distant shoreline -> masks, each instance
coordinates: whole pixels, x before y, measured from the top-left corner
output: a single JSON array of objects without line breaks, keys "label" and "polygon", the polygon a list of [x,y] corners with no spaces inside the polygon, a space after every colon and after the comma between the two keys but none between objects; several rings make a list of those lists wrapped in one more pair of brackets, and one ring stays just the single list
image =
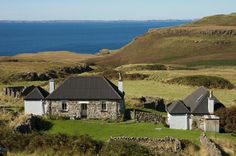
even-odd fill
[{"label": "distant shoreline", "polygon": [[164,20],[0,20],[0,23],[112,23],[116,22],[118,23],[135,22],[171,22],[175,21],[190,22],[195,20],[197,19],[168,19]]},{"label": "distant shoreline", "polygon": [[154,21],[112,21],[8,21],[0,21],[0,34],[2,34],[0,37],[0,56],[13,56],[17,54],[24,53],[34,53],[44,51],[72,51],[78,53],[93,54],[98,52],[102,49],[119,49],[129,43],[135,38],[140,35],[143,35],[151,29],[155,28],[159,28],[175,26],[179,26],[191,22],[189,21],[176,20]]}]

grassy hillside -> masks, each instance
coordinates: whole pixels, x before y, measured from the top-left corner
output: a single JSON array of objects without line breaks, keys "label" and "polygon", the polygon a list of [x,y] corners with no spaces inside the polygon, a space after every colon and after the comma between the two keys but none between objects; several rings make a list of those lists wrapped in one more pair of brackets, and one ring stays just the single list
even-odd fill
[{"label": "grassy hillside", "polygon": [[222,15],[217,15],[213,16],[205,17],[202,19],[192,23],[191,25],[211,25],[226,26],[236,26],[236,13],[233,13],[228,15],[220,14]]},{"label": "grassy hillside", "polygon": [[79,65],[86,59],[97,57],[98,56],[86,54],[79,54],[65,51],[61,51],[59,52],[45,52],[30,54],[22,54],[10,57],[0,57],[0,73],[1,73],[0,77],[0,81],[4,81],[9,79],[13,74],[32,72],[36,72],[41,73],[46,72],[50,70],[58,70],[64,67],[71,67]]},{"label": "grassy hillside", "polygon": [[145,34],[134,39],[132,42],[120,49],[116,52],[103,58],[96,60],[101,64],[107,64],[111,65],[116,66],[124,64],[143,63],[158,63],[181,64],[192,66],[199,65],[216,65],[220,64],[225,65],[235,65],[236,59],[236,26],[235,22],[236,14],[232,14],[230,15],[221,15],[210,17],[203,18],[203,19],[184,26],[156,29],[151,30]]}]

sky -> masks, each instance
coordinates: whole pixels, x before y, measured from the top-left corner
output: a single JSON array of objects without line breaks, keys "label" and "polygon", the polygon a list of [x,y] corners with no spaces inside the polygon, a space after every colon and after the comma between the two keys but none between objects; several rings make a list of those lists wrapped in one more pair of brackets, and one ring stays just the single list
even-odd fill
[{"label": "sky", "polygon": [[198,19],[202,17],[207,16],[218,14],[226,14],[236,12],[236,0],[0,0],[0,20],[153,20],[176,19]]}]

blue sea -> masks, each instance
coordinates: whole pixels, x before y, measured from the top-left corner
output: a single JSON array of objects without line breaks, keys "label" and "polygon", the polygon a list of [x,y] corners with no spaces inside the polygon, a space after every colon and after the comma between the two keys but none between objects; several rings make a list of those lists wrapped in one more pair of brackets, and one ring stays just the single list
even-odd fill
[{"label": "blue sea", "polygon": [[122,21],[106,22],[98,21],[90,22],[92,21],[78,22],[0,22],[0,56],[10,56],[15,55],[21,53],[32,53],[46,51],[69,51],[81,53],[88,53],[92,54],[97,52],[101,49],[105,48],[110,49],[116,49],[120,48],[130,42],[133,38],[146,32],[151,28],[156,28],[173,26],[180,25],[184,24],[191,21],[185,21],[178,20],[174,21]]}]

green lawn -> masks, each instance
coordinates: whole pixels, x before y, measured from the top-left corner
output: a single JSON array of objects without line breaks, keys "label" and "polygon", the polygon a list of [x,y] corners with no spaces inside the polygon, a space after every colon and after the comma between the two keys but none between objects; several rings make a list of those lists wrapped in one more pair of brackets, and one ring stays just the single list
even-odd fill
[{"label": "green lawn", "polygon": [[166,136],[170,136],[178,138],[182,138],[192,140],[194,143],[199,144],[199,141],[200,131],[195,131],[175,130],[167,128],[160,124],[146,123],[127,122],[115,123],[109,123],[105,121],[83,120],[52,120],[53,126],[48,132],[49,133],[65,133],[71,135],[80,135],[87,134],[95,139],[96,139],[104,141],[108,140],[111,136],[120,136],[141,137],[162,138]]}]

